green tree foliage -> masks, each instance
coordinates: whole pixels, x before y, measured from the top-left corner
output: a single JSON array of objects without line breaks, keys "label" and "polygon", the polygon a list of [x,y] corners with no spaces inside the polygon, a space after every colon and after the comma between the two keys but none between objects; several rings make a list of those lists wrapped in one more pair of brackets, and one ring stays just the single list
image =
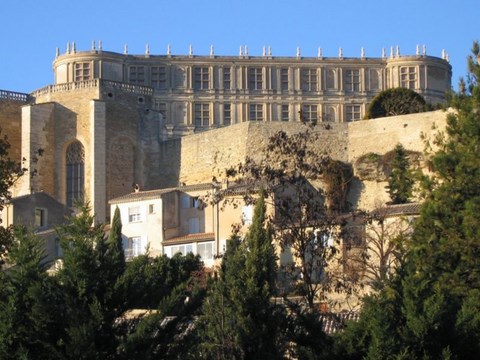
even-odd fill
[{"label": "green tree foliage", "polygon": [[66,316],[64,320],[67,336],[64,340],[66,355],[71,358],[86,359],[93,359],[108,358],[108,354],[112,354],[117,345],[113,329],[115,318],[121,314],[122,309],[116,307],[112,304],[116,299],[111,273],[113,261],[109,257],[109,253],[102,225],[96,225],[88,204],[79,204],[78,214],[72,216],[67,223],[59,228],[58,233],[64,254],[63,259],[63,266],[58,275],[60,281],[65,294]]},{"label": "green tree foliage", "polygon": [[129,308],[152,309],[156,309],[163,298],[167,296],[177,286],[189,280],[192,274],[202,270],[202,264],[199,257],[189,253],[185,256],[178,253],[169,259],[166,255],[153,258],[147,254],[136,257],[128,263],[125,272],[118,282],[117,286],[124,295],[125,306]]},{"label": "green tree foliage", "polygon": [[439,135],[436,139],[437,151],[431,158],[431,167],[433,174],[427,184],[427,197],[415,226],[405,264],[391,283],[376,297],[372,298],[364,309],[361,322],[365,327],[359,332],[347,331],[343,340],[350,339],[344,343],[352,345],[351,358],[385,358],[386,354],[391,358],[444,359],[472,359],[477,357],[480,350],[480,303],[479,299],[480,289],[480,223],[479,219],[480,201],[480,162],[478,147],[480,140],[480,90],[478,81],[480,74],[478,43],[475,43],[469,62],[470,73],[468,87],[462,92],[453,96],[451,102],[456,112],[448,114],[446,136]]},{"label": "green tree foliage", "polygon": [[377,94],[368,107],[366,117],[368,119],[372,119],[391,116],[402,115],[421,112],[425,111],[426,107],[425,101],[422,96],[412,90],[404,88],[393,88],[382,91],[378,94]]},{"label": "green tree foliage", "polygon": [[178,285],[167,295],[161,301],[156,311],[140,319],[133,319],[134,324],[138,322],[133,332],[129,333],[121,345],[118,359],[156,359],[160,358],[171,359],[194,359],[199,358],[198,347],[199,340],[195,330],[198,315],[206,292],[204,273],[197,272],[191,279]]},{"label": "green tree foliage", "polygon": [[64,308],[63,304],[64,298],[56,279],[47,275],[45,266],[42,262],[44,255],[41,241],[23,228],[18,228],[15,233],[15,240],[12,245],[8,260],[9,270],[5,272],[0,272],[0,358],[5,360],[12,359],[34,358],[41,359],[63,359],[62,350],[57,341],[64,336],[63,323]]},{"label": "green tree foliage", "polygon": [[401,144],[397,144],[394,149],[394,158],[391,165],[391,172],[388,178],[388,182],[387,189],[393,204],[401,204],[408,203],[412,196],[414,181],[413,175],[410,169],[408,156],[406,150]]},{"label": "green tree foliage", "polygon": [[[9,150],[11,146],[6,135],[1,137],[1,128],[0,130],[0,213],[4,207],[11,199],[11,194],[10,189],[21,176],[25,173],[26,169],[22,167],[21,163],[16,162],[9,157]],[[3,262],[3,258],[8,251],[13,242],[12,229],[10,228],[5,228],[1,227],[0,230],[0,267]]]},{"label": "green tree foliage", "polygon": [[115,210],[107,243],[108,250],[109,254],[108,258],[110,259],[111,263],[110,265],[113,272],[111,275],[112,277],[110,280],[114,282],[124,273],[125,269],[125,257],[123,248],[122,243],[122,225],[120,215],[120,211],[117,205]]},{"label": "green tree foliage", "polygon": [[[109,238],[105,237],[103,225],[95,225],[89,206],[85,204],[57,231],[64,254],[62,268],[58,273],[48,275],[44,261],[42,240],[21,228],[16,231],[7,262],[7,271],[0,271],[0,359],[109,359],[156,358],[165,356],[172,359],[187,358],[197,341],[191,329],[191,325],[198,314],[205,291],[201,261],[198,256],[178,254],[171,259],[166,257],[152,258],[145,255],[126,265],[120,251],[121,224],[114,219]],[[147,317],[143,320],[134,322],[122,320],[125,311],[144,306],[158,311],[156,317]]]},{"label": "green tree foliage", "polygon": [[272,235],[266,223],[264,198],[262,194],[255,205],[253,222],[244,240],[240,241],[237,236],[233,236],[228,242],[219,277],[214,283],[204,306],[203,333],[203,350],[208,358],[223,359],[269,359],[282,358],[285,348],[281,345],[280,322],[282,318],[280,309],[270,302],[274,292],[274,287],[276,272],[276,257],[272,242]]}]

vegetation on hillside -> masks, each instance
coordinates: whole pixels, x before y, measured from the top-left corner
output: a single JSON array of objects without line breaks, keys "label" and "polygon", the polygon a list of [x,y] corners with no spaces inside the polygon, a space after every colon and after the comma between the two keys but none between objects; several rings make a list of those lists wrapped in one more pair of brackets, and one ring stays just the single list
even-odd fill
[{"label": "vegetation on hillside", "polygon": [[426,103],[422,96],[412,90],[404,88],[392,88],[379,92],[368,106],[367,112],[365,118],[368,119],[373,119],[377,118],[415,113],[426,111]]}]

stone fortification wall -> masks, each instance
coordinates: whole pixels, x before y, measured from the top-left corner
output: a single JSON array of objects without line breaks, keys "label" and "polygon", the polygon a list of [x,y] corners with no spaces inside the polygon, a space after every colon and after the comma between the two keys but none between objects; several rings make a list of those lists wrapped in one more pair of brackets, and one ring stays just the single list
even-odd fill
[{"label": "stone fortification wall", "polygon": [[[162,186],[176,186],[179,181],[189,184],[211,181],[214,175],[220,180],[224,177],[225,169],[245,161],[246,157],[251,157],[257,160],[261,160],[270,136],[281,130],[291,133],[299,132],[308,128],[299,123],[261,122],[247,122],[187,136],[180,139],[170,140],[163,143],[162,148],[161,170],[163,179]],[[320,152],[327,151],[332,157],[343,161],[347,161],[347,124],[320,124],[313,130],[319,134],[319,140],[313,145]]]},{"label": "stone fortification wall", "polygon": [[44,191],[52,196],[56,196],[55,171],[55,138],[54,121],[55,103],[44,103],[46,104],[24,106],[22,109],[22,157],[25,158],[24,166],[28,169],[29,173],[22,177],[15,187],[14,196],[28,194],[31,192]]},{"label": "stone fortification wall", "polygon": [[[180,181],[189,184],[211,181],[213,175],[222,180],[225,169],[243,162],[247,156],[259,160],[271,135],[280,130],[286,130],[289,134],[306,128],[298,123],[254,122],[246,122],[227,127],[204,132],[165,142],[161,145],[160,156],[161,186],[176,186]],[[423,153],[424,143],[421,137],[422,134],[432,137],[435,132],[445,128],[446,114],[443,110],[431,112],[391,117],[345,124],[320,124],[315,128],[319,135],[319,140],[315,145],[319,152],[326,151],[335,159],[351,163],[355,171],[355,163],[360,156],[370,153],[382,155],[392,150],[399,142],[408,150]],[[384,179],[370,180],[361,180],[356,177],[352,181],[352,185],[349,200],[353,208],[372,209],[389,201]]]},{"label": "stone fortification wall", "polygon": [[[356,122],[348,124],[348,160],[353,166],[356,177],[357,161],[362,155],[371,154],[383,155],[392,150],[399,143],[403,145],[405,149],[423,154],[425,146],[422,134],[431,139],[437,131],[445,130],[447,113],[442,110],[437,111],[390,117]],[[384,179],[368,180],[357,178],[353,180],[349,200],[354,207],[368,210],[383,205],[390,200],[386,189],[387,183]]]},{"label": "stone fortification wall", "polygon": [[[85,179],[92,179],[93,175],[92,169],[89,165],[89,159],[93,158],[93,139],[91,135],[91,99],[98,99],[98,89],[94,87],[86,87],[68,91],[51,92],[43,94],[39,93],[36,99],[36,104],[31,107],[41,107],[43,102],[50,102],[54,103],[54,113],[46,123],[46,126],[38,130],[48,132],[48,140],[52,144],[44,144],[44,148],[53,146],[53,152],[44,152],[44,159],[39,159],[39,167],[46,171],[54,174],[54,179],[53,196],[60,201],[65,203],[65,168],[66,164],[65,159],[66,150],[69,144],[78,139],[83,145],[85,153]],[[88,196],[92,190],[90,181],[85,181],[85,192]],[[53,162],[53,168],[40,164],[43,162]],[[31,127],[36,119],[32,117],[32,122]],[[45,189],[38,189],[47,191],[51,194],[49,190]]]},{"label": "stone fortification wall", "polygon": [[[145,140],[154,133],[147,119],[152,118],[151,122],[155,122],[155,114],[149,114],[146,109],[150,107],[151,99],[107,88],[104,96],[106,107],[106,166],[107,200],[116,197],[132,192],[132,183],[139,183],[144,189],[150,168],[157,168],[152,165],[152,160],[145,160],[145,154],[150,154],[152,145]],[[158,139],[154,142],[158,144]]]},{"label": "stone fortification wall", "polygon": [[9,150],[9,155],[11,159],[20,162],[21,160],[21,107],[26,104],[26,102],[0,98],[0,122],[1,136],[7,136],[11,146]]},{"label": "stone fortification wall", "polygon": [[[116,86],[109,84],[102,86],[95,81],[79,83],[74,87],[64,89],[59,85],[46,87],[35,92],[36,105],[32,105],[32,110],[30,127],[35,128],[35,133],[45,134],[43,141],[37,141],[34,146],[45,149],[49,146],[49,152],[45,151],[45,157],[40,159],[38,166],[42,171],[50,174],[51,181],[40,176],[36,181],[40,190],[45,190],[60,201],[65,202],[65,152],[68,145],[76,139],[83,144],[85,152],[85,194],[92,204],[97,203],[95,213],[108,213],[97,199],[101,197],[108,199],[131,192],[133,182],[152,188],[160,188],[158,163],[160,158],[161,124],[159,113],[152,111],[152,97],[147,93],[135,91],[135,87]],[[38,111],[48,104],[53,107],[48,119]],[[49,181],[57,186],[48,186]],[[24,134],[25,139],[32,135]],[[40,139],[41,135],[34,135]]]},{"label": "stone fortification wall", "polygon": [[439,130],[445,128],[446,122],[446,112],[442,110],[415,114],[397,116],[354,122],[348,124],[348,161],[353,162],[360,156],[370,152],[381,154],[393,149],[397,143],[401,143],[406,149],[421,152],[424,150],[424,143],[421,138],[421,134],[432,134],[435,132],[434,125]]}]

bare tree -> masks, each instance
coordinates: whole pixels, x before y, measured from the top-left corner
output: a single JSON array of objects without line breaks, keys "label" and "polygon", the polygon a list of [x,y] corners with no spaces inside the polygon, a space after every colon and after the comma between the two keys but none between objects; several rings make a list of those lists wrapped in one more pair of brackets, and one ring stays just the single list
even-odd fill
[{"label": "bare tree", "polygon": [[368,213],[357,215],[354,226],[350,225],[344,245],[344,258],[347,271],[357,276],[359,281],[375,290],[382,289],[388,278],[394,273],[396,268],[405,261],[405,247],[412,231],[412,216],[418,210],[419,204],[405,204],[379,207]]},{"label": "bare tree", "polygon": [[[305,126],[305,130],[291,135],[281,131],[273,135],[269,140],[262,158],[258,160],[247,158],[245,162],[226,171],[226,175],[250,190],[245,192],[243,200],[246,204],[255,202],[256,190],[261,188],[265,191],[267,203],[273,211],[269,217],[275,239],[280,251],[280,261],[279,292],[283,295],[295,294],[302,296],[310,309],[314,309],[317,302],[325,301],[329,292],[351,291],[352,283],[344,276],[340,248],[341,229],[344,224],[342,213],[347,209],[346,195],[352,175],[350,166],[330,157],[327,150],[318,148],[318,132],[313,131],[313,127]],[[216,202],[226,198],[216,193]]]}]

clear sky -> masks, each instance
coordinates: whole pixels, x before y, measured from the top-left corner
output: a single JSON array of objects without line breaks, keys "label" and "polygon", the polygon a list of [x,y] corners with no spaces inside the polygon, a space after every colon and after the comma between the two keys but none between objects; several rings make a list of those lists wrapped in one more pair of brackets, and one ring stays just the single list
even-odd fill
[{"label": "clear sky", "polygon": [[152,55],[165,54],[169,43],[174,55],[187,54],[191,43],[195,55],[209,55],[210,45],[214,45],[216,55],[238,55],[240,45],[247,45],[251,56],[262,55],[262,46],[271,46],[273,55],[295,56],[297,47],[301,48],[301,56],[315,56],[320,46],[325,57],[337,57],[339,47],[343,48],[344,57],[358,57],[363,46],[367,56],[379,57],[384,47],[389,55],[390,46],[399,46],[401,54],[415,54],[417,44],[426,46],[427,54],[440,57],[443,48],[449,55],[453,70],[452,84],[456,87],[459,77],[466,74],[466,58],[470,51],[473,40],[480,39],[480,0],[328,0],[134,0],[84,0],[80,1],[42,0],[0,0],[0,89],[23,92],[29,92],[53,83],[52,63],[57,46],[63,54],[68,42],[75,42],[78,51],[91,49],[92,40],[101,40],[105,51],[123,52],[124,45],[128,44],[129,54],[144,54],[147,42]]}]

